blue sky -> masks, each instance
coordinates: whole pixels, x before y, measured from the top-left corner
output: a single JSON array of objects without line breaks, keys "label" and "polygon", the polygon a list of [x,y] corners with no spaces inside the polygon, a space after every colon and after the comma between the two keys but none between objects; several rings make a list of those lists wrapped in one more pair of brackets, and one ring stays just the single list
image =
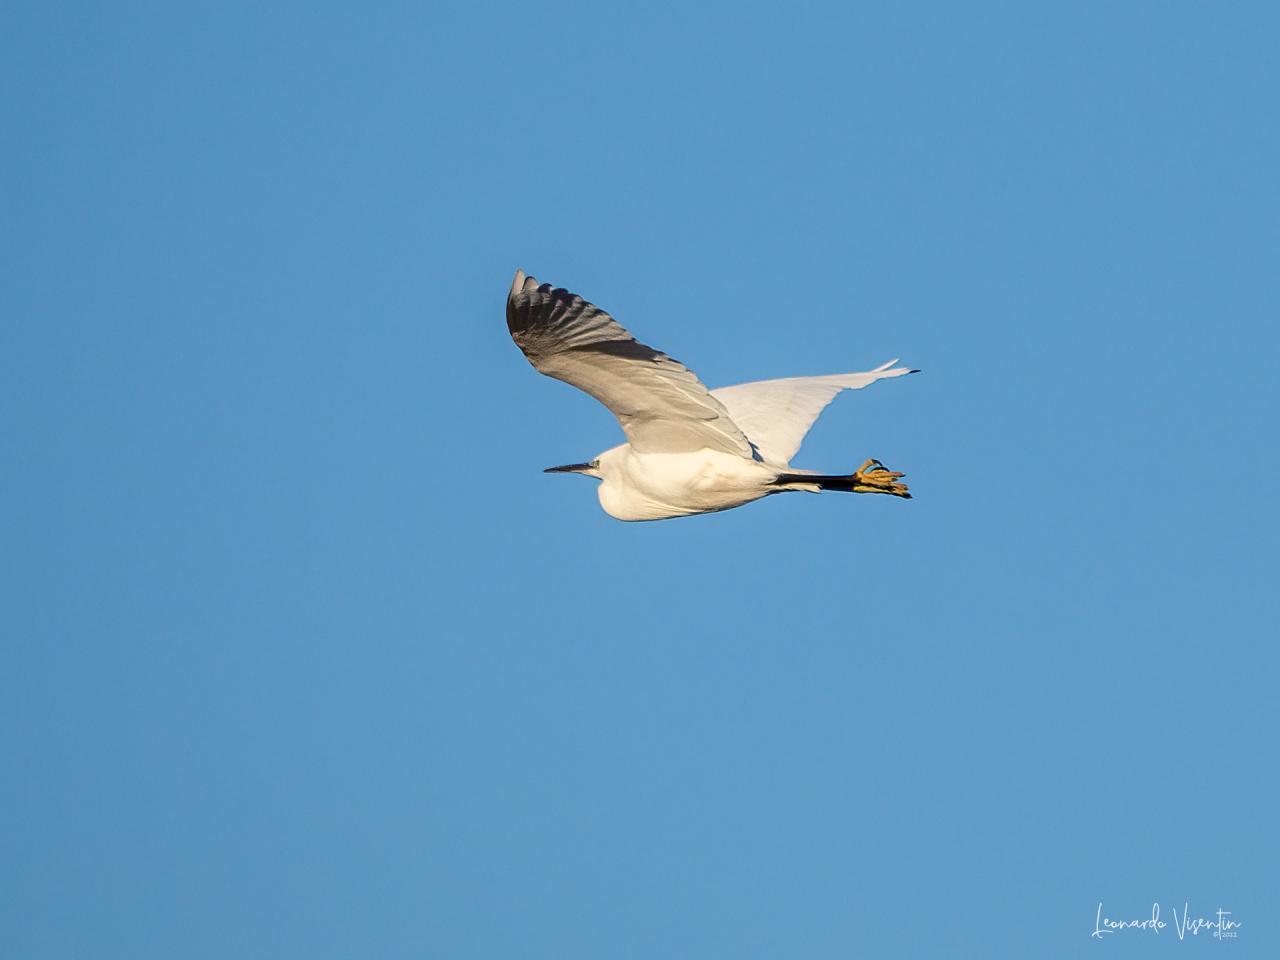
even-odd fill
[{"label": "blue sky", "polygon": [[[1277,882],[1275,371],[1280,199],[1275,7],[1265,4],[528,5],[9,5],[0,14],[0,114],[5,141],[0,200],[0,436],[4,440],[1,719],[6,762],[0,940],[13,957],[550,957],[1160,956],[1214,949],[1274,957]],[[839,398],[809,437],[798,465],[844,471],[873,455],[908,473],[916,499],[787,495],[715,516],[627,526],[602,514],[589,480],[540,473],[616,444],[617,424],[589,399],[532,371],[506,335],[502,302],[515,267],[583,293],[716,386],[755,378],[863,370],[896,356],[926,372]],[[1184,901],[1198,917],[1226,908],[1243,925],[1233,945],[1175,936]],[[1140,919],[1159,901],[1167,929],[1091,939],[1096,913]]]}]

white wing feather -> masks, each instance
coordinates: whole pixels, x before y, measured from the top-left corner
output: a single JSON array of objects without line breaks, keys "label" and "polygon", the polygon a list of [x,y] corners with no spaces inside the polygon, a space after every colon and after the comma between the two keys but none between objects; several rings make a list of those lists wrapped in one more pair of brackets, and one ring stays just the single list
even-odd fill
[{"label": "white wing feather", "polygon": [[638,342],[609,314],[570,292],[543,284],[517,270],[507,302],[507,322],[512,338],[539,372],[575,386],[598,400],[617,417],[633,449],[641,453],[683,453],[707,448],[752,459],[752,446],[724,407],[687,367],[665,354]]},{"label": "white wing feather", "polygon": [[906,368],[893,368],[896,359],[867,372],[761,381],[715,389],[710,393],[723,404],[732,419],[757,449],[765,462],[785,468],[799,449],[805,436],[823,409],[843,390],[862,388],[880,379],[900,376],[917,371]]}]

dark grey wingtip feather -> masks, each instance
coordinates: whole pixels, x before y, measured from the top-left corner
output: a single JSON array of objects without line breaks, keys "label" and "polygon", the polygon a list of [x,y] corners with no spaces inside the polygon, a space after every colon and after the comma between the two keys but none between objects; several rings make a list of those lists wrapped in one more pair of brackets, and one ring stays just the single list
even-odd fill
[{"label": "dark grey wingtip feather", "polygon": [[567,320],[572,321],[585,312],[589,311],[594,314],[604,314],[599,309],[588,303],[580,296],[562,288],[557,288],[548,283],[540,283],[533,277],[517,269],[508,298],[506,312],[509,331],[524,348],[519,337],[535,327],[553,325]]}]

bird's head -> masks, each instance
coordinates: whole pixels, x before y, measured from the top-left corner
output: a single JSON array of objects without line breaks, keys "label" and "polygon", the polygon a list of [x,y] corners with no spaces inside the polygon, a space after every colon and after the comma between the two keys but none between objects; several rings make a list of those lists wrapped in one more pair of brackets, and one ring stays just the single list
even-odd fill
[{"label": "bird's head", "polygon": [[601,478],[600,467],[600,461],[598,457],[597,459],[590,462],[564,465],[551,467],[544,470],[544,473],[575,473],[597,478]]}]

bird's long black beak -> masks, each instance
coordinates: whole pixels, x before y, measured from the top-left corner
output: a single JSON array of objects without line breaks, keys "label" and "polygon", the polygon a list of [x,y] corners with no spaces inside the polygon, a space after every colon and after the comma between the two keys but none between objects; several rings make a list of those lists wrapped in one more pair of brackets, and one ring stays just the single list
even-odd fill
[{"label": "bird's long black beak", "polygon": [[591,468],[593,464],[587,463],[580,463],[550,467],[545,469],[543,473],[582,473]]}]

